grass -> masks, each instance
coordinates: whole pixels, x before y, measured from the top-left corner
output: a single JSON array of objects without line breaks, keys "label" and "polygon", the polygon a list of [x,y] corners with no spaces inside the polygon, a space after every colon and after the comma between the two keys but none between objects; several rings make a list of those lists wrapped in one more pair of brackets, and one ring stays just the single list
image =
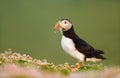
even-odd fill
[{"label": "grass", "polygon": [[[101,77],[103,78],[111,76],[109,77],[113,78],[116,77],[120,77],[120,68],[110,67],[105,66],[102,64],[82,64],[80,68],[78,68],[74,65],[69,65],[69,63],[67,63],[56,65],[52,63],[47,62],[47,60],[45,59],[41,60],[37,59],[33,59],[31,56],[24,54],[22,54],[14,52],[10,49],[8,49],[8,50],[2,53],[0,53],[0,78],[5,78],[3,77],[8,78],[8,77],[11,78],[47,78],[45,77],[49,78],[53,78],[53,77],[57,78],[61,78],[61,76],[67,78],[65,77],[70,78],[75,78],[75,77],[77,78],[77,76],[87,78],[89,77],[90,78],[98,77],[97,78]],[[89,75],[91,76],[88,76]]]}]

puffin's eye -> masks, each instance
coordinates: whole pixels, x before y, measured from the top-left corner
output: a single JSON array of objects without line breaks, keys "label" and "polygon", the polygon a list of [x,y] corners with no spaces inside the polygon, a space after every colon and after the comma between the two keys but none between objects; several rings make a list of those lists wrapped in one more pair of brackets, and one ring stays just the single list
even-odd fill
[{"label": "puffin's eye", "polygon": [[68,22],[65,21],[64,23],[66,24]]}]

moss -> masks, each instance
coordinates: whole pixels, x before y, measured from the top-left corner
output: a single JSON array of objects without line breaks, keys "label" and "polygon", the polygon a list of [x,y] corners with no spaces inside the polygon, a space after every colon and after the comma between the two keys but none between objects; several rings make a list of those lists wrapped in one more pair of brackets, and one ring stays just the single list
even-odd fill
[{"label": "moss", "polygon": [[70,72],[70,70],[66,69],[62,69],[61,72],[63,74],[68,75]]}]

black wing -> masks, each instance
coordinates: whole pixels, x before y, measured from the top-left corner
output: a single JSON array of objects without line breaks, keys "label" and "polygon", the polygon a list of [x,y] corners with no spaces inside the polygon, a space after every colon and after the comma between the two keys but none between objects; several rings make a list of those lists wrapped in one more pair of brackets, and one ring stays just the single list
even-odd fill
[{"label": "black wing", "polygon": [[85,53],[90,53],[94,51],[94,48],[86,42],[78,37],[77,37],[73,39],[73,41],[75,44],[75,46],[80,52]]},{"label": "black wing", "polygon": [[73,42],[75,43],[75,46],[78,51],[82,53],[87,57],[85,58],[92,58],[93,57],[101,59],[106,59],[102,56],[100,55],[105,53],[101,50],[94,49],[93,47],[83,40],[81,39],[77,36],[73,38]]}]

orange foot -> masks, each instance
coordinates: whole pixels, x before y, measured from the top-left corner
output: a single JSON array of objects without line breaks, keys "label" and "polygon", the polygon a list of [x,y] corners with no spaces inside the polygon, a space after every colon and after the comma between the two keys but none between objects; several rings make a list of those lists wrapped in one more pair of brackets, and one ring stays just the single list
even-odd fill
[{"label": "orange foot", "polygon": [[70,65],[69,70],[73,72],[79,71],[79,67],[80,68],[82,63],[80,61],[78,64],[77,62],[75,66],[71,66]]},{"label": "orange foot", "polygon": [[78,62],[77,64],[76,62],[76,68],[78,68],[78,70],[81,66],[82,62]]}]

